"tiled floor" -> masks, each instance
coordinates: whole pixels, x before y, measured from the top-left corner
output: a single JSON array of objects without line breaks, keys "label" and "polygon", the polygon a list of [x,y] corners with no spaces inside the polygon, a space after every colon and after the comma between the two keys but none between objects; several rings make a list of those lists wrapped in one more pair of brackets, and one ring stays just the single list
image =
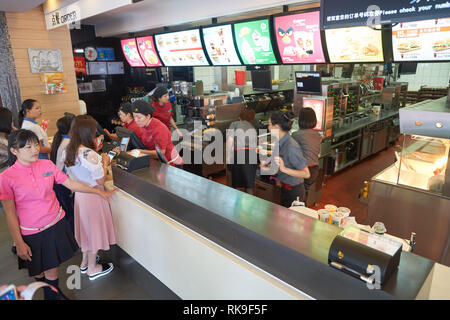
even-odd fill
[{"label": "tiled floor", "polygon": [[[116,266],[114,270],[108,275],[90,282],[86,275],[81,275],[81,290],[71,290],[67,289],[66,280],[71,275],[66,273],[68,266],[73,265],[78,265],[81,261],[81,252],[79,251],[74,257],[60,266],[59,275],[59,286],[64,293],[69,299],[80,300],[139,300],[150,299],[149,295],[135,283],[128,278],[121,269]],[[12,254],[11,249],[12,241],[9,232],[4,211],[0,209],[0,284],[6,284],[25,285],[35,281],[34,279],[29,277],[26,269],[18,270],[17,265],[17,256]],[[43,293],[38,291],[35,296],[35,299],[42,299]]]}]

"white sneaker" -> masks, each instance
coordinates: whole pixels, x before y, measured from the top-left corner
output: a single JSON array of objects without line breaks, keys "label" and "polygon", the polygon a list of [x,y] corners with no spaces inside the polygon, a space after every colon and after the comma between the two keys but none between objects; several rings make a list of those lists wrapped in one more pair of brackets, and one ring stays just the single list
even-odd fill
[{"label": "white sneaker", "polygon": [[108,263],[106,264],[102,264],[102,271],[96,273],[91,275],[89,275],[89,279],[92,280],[94,280],[98,278],[108,274],[113,271],[114,267],[112,263]]}]

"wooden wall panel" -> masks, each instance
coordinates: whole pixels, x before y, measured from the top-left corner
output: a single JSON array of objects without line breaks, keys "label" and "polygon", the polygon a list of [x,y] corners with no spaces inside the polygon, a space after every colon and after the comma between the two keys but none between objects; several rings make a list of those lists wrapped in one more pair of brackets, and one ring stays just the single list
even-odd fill
[{"label": "wooden wall panel", "polygon": [[[38,100],[41,104],[43,108],[43,114],[42,118],[49,120],[48,135],[51,136],[56,132],[56,120],[62,116],[66,112],[70,112],[75,114],[79,114],[78,93],[75,73],[74,69],[72,45],[71,41],[70,32],[66,25],[52,30],[47,30],[42,6],[41,6],[27,12],[17,13],[6,13],[15,63],[23,100],[30,98]],[[63,72],[67,89],[67,93],[62,94],[48,95],[43,94],[44,87],[39,74],[32,74],[31,71],[28,56],[28,48],[37,49],[60,49],[63,63]]]}]

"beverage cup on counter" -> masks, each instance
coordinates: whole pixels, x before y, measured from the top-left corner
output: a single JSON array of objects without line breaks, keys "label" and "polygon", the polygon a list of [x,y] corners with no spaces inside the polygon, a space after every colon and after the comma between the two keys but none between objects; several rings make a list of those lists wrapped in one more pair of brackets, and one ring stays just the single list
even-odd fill
[{"label": "beverage cup on counter", "polygon": [[341,214],[337,212],[333,213],[331,213],[332,223],[333,224],[339,227],[341,227],[344,223],[345,217]]},{"label": "beverage cup on counter", "polygon": [[318,212],[318,217],[320,221],[324,222],[328,222],[330,214],[326,209],[319,209]]},{"label": "beverage cup on counter", "polygon": [[324,209],[331,213],[333,213],[337,212],[337,208],[338,209],[335,205],[328,204],[324,206]]},{"label": "beverage cup on counter", "polygon": [[352,211],[348,208],[344,207],[339,207],[337,210],[338,213],[340,213],[345,217],[349,217],[351,212]]},{"label": "beverage cup on counter", "polygon": [[384,223],[380,222],[376,222],[372,228],[373,229],[375,233],[382,235],[382,234],[386,233],[387,230],[386,229]]}]

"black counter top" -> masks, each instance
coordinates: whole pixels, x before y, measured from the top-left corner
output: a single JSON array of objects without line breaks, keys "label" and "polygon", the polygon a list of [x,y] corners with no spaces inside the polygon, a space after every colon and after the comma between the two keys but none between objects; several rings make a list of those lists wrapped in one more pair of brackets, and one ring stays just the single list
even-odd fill
[{"label": "black counter top", "polygon": [[327,262],[329,248],[334,238],[341,229],[272,203],[176,168],[168,166],[152,160],[150,167],[130,173],[113,165],[114,182],[116,186],[152,207],[285,282],[316,299],[413,299],[417,294],[435,262],[403,251],[398,272],[386,284],[382,290],[369,290],[365,283],[330,267]]}]

